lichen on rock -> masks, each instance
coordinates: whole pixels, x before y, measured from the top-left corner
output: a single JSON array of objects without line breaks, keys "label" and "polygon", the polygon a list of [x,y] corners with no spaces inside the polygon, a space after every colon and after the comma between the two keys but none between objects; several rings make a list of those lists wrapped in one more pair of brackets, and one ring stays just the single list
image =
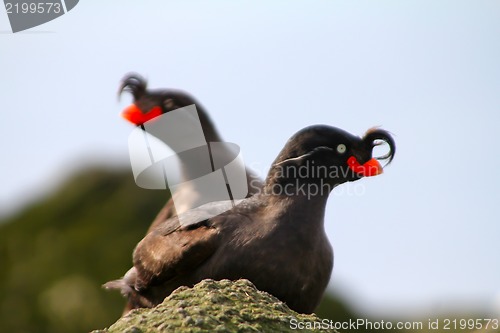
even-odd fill
[{"label": "lichen on rock", "polygon": [[227,280],[216,281],[208,279],[199,283],[192,288],[181,287],[176,290],[155,308],[133,310],[106,329],[94,331],[91,333],[118,333],[187,332],[212,332],[217,333],[242,332],[337,332],[332,329],[325,329],[319,326],[321,319],[314,315],[299,314],[291,310],[287,305],[271,295],[260,291],[248,280],[231,281]]}]

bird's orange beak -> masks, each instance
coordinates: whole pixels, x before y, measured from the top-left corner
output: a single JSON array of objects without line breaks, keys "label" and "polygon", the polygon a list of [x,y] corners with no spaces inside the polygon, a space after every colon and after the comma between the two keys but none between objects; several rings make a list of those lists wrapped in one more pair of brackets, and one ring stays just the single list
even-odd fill
[{"label": "bird's orange beak", "polygon": [[162,111],[161,107],[157,106],[153,107],[152,109],[145,113],[135,104],[132,104],[124,109],[121,114],[123,118],[136,125],[141,125],[148,121],[157,117],[161,115]]},{"label": "bird's orange beak", "polygon": [[384,171],[381,165],[375,158],[373,158],[361,165],[355,157],[351,156],[347,161],[348,167],[356,173],[365,177],[375,176],[380,174]]}]

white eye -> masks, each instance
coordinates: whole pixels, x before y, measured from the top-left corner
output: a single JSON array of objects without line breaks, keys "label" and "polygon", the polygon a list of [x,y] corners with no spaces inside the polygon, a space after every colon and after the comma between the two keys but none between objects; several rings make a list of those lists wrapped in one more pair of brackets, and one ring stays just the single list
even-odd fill
[{"label": "white eye", "polygon": [[339,144],[337,147],[337,152],[341,154],[345,153],[346,150],[346,146],[343,144]]}]

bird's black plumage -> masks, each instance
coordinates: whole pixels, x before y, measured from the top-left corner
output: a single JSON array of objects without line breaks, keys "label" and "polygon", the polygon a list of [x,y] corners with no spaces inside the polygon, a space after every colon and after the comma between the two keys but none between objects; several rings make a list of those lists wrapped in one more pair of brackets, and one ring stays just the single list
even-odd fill
[{"label": "bird's black plumage", "polygon": [[[353,156],[362,164],[372,160],[372,149],[378,139],[389,144],[390,152],[383,158],[391,162],[395,151],[394,141],[388,133],[380,129],[368,131],[363,139],[340,129],[323,125],[317,125],[305,128],[292,136],[271,166],[262,192],[244,200],[232,209],[214,217],[199,220],[204,211],[193,211],[186,215],[182,225],[176,216],[161,222],[137,245],[133,257],[134,266],[123,279],[110,282],[106,287],[121,289],[122,293],[128,297],[130,308],[155,306],[180,285],[191,286],[205,278],[218,279],[249,279],[261,290],[269,292],[283,301],[296,311],[304,313],[311,313],[318,304],[329,281],[333,265],[333,251],[324,231],[324,212],[329,193],[336,186],[348,181],[354,181],[363,177],[348,166],[348,159]],[[294,168],[303,168],[308,172],[294,173]],[[326,168],[329,172],[315,172],[314,168]],[[203,209],[217,209],[217,203]]]}]

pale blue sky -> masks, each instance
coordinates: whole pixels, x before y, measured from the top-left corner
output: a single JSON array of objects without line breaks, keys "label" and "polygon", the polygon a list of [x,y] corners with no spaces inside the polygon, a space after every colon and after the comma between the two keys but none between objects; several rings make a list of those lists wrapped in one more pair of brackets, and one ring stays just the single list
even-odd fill
[{"label": "pale blue sky", "polygon": [[307,1],[243,2],[92,1],[85,0],[63,17],[23,33],[11,34],[5,11],[0,10],[0,107],[3,116],[0,125],[1,173],[0,212],[8,212],[58,183],[76,167],[98,160],[108,163],[127,163],[127,139],[132,127],[117,116],[123,106],[130,102],[129,96],[118,102],[115,94],[121,77],[131,70],[148,76],[151,87],[181,88],[192,93],[206,106],[226,140],[240,145],[246,162],[263,174],[291,134],[304,127],[318,122],[333,125],[359,135],[376,124],[394,133],[398,149],[394,162],[380,178],[364,179],[339,189],[328,201],[326,227],[336,255],[331,289],[346,297],[358,309],[375,314],[436,313],[461,304],[486,308],[500,314],[500,273],[499,152],[497,141],[500,123],[500,1]]}]

